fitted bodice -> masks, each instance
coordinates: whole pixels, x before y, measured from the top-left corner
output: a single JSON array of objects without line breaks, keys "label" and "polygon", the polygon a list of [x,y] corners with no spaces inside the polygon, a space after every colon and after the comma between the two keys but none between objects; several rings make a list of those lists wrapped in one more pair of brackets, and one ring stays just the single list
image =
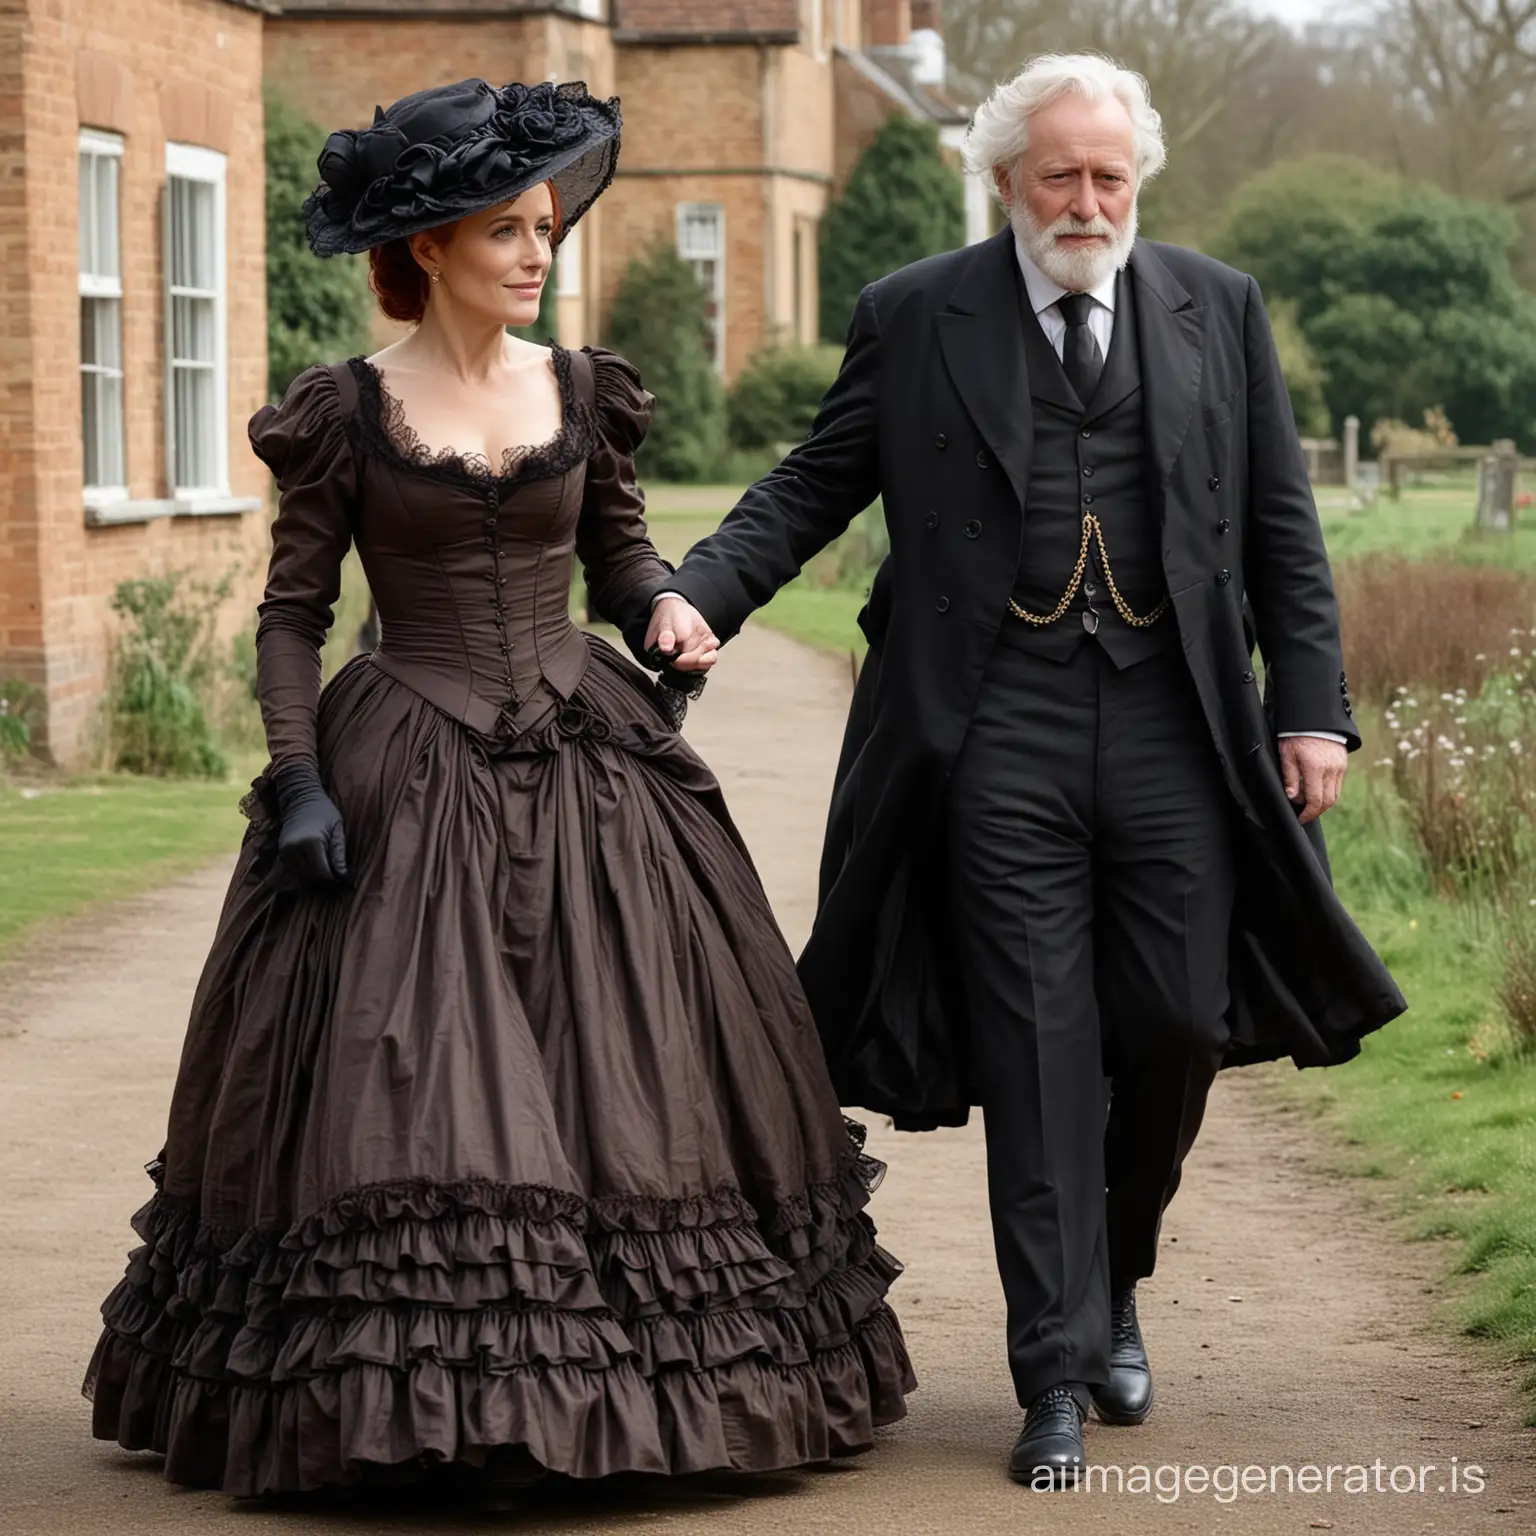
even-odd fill
[{"label": "fitted bodice", "polygon": [[360,359],[350,364],[359,390],[360,514],[355,540],[378,608],[382,637],[374,662],[454,713],[494,718],[525,701],[544,681],[563,699],[574,690],[586,666],[589,649],[570,616],[570,595],[587,460],[598,444],[595,408],[575,387],[572,353],[556,348],[554,359],[562,406],[562,428],[548,443],[510,453],[499,466],[448,450],[435,453],[421,446],[375,368]]},{"label": "fitted bodice", "polygon": [[496,732],[540,690],[567,699],[581,680],[591,652],[569,613],[574,562],[581,559],[597,611],[622,627],[633,620],[646,592],[669,573],[646,536],[632,460],[653,404],[632,368],[612,353],[555,349],[553,359],[562,406],[562,427],[547,443],[513,451],[498,465],[449,450],[434,452],[420,444],[376,369],[362,359],[303,374],[281,406],[258,413],[252,424],[252,444],[276,472],[283,495],[258,639],[259,680],[273,757],[312,751],[313,723],[299,719],[300,695],[315,692],[294,668],[311,669],[337,593],[340,561],[349,540],[357,546],[380,616],[382,639],[372,663],[476,731]]}]

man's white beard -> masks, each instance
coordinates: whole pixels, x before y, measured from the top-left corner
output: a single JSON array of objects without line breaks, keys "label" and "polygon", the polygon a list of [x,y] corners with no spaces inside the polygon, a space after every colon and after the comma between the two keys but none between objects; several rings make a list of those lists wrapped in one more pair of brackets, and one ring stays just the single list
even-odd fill
[{"label": "man's white beard", "polygon": [[[1133,201],[1123,229],[1118,229],[1102,214],[1087,224],[1067,215],[1048,226],[1041,226],[1022,199],[1016,199],[1010,212],[1010,223],[1020,244],[1045,275],[1070,292],[1090,292],[1126,266],[1138,232],[1137,204]],[[1106,235],[1107,245],[1088,247],[1064,247],[1057,243],[1061,235]]]}]

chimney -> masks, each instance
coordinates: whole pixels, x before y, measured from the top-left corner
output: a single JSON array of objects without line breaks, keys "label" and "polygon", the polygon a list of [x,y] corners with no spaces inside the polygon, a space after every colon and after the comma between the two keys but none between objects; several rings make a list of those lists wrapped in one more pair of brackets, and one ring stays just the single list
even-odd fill
[{"label": "chimney", "polygon": [[913,0],[866,0],[865,13],[865,43],[871,47],[902,47],[909,41],[912,27]]}]

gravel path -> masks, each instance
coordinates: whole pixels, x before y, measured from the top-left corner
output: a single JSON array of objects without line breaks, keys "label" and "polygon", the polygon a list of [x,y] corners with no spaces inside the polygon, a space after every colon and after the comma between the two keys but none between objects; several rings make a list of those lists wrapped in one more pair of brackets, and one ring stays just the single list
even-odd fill
[{"label": "gravel path", "polygon": [[[96,1307],[120,1274],[130,1214],[147,1192],[141,1166],[158,1148],[191,992],[214,925],[227,871],[220,867],[53,931],[0,976],[0,1530],[6,1536],[255,1532],[444,1532],[474,1527],[578,1534],[643,1530],[701,1536],[836,1533],[1204,1532],[1529,1532],[1536,1528],[1536,1436],[1522,1429],[1511,1378],[1429,1327],[1445,1256],[1429,1245],[1401,1245],[1360,1202],[1359,1187],[1323,1173],[1303,1123],[1276,1110],[1254,1074],[1224,1076],[1182,1194],[1166,1222],[1163,1268],[1144,1289],[1143,1315],[1159,1383],[1160,1406],[1141,1430],[1090,1428],[1089,1455],[1133,1491],[1035,1495],[1006,1481],[1002,1463],[1018,1425],[1003,1356],[1001,1298],[991,1259],[979,1127],[912,1138],[872,1126],[872,1148],[891,1168],[873,1208],[885,1242],[909,1266],[895,1293],[922,1383],[906,1422],[885,1433],[873,1454],[831,1470],[753,1480],[610,1486],[536,1495],[523,1512],[495,1516],[398,1503],[248,1507],[167,1486],[153,1461],[93,1442],[77,1385],[96,1336]],[[728,650],[687,731],[721,776],[792,944],[809,931],[822,818],[849,688],[848,667],[754,627]],[[1308,1490],[1308,1467],[1364,1465],[1371,1491],[1349,1491],[1344,1470],[1333,1473],[1333,1492]],[[1482,1468],[1483,1491],[1467,1491],[1468,1464]],[[1224,1492],[1246,1467],[1249,1491]]]}]

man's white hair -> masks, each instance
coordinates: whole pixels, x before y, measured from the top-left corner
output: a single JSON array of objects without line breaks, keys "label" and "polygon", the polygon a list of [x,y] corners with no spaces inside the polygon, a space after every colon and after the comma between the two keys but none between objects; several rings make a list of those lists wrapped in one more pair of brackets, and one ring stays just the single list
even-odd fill
[{"label": "man's white hair", "polygon": [[965,170],[980,176],[997,196],[995,171],[1000,167],[1011,177],[1029,141],[1029,118],[1071,91],[1096,104],[1114,98],[1124,106],[1132,122],[1137,188],[1160,171],[1167,157],[1160,115],[1152,106],[1146,79],[1097,54],[1046,54],[1030,60],[1015,76],[997,86],[976,112],[964,141]]}]

